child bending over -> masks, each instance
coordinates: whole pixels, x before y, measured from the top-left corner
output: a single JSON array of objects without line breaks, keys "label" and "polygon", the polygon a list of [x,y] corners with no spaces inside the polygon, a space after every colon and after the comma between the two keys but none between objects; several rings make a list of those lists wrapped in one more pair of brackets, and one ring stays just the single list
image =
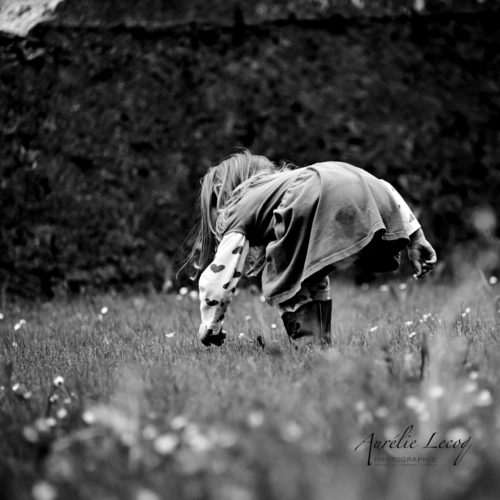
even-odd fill
[{"label": "child bending over", "polygon": [[262,290],[267,302],[278,307],[287,333],[293,342],[311,341],[326,346],[331,345],[331,318],[332,308],[328,276],[340,263],[353,262],[370,272],[392,272],[399,267],[401,251],[406,248],[417,278],[423,278],[436,264],[436,253],[425,237],[420,225],[404,200],[390,184],[354,166],[340,162],[325,162],[291,170],[285,167],[279,168],[266,157],[245,151],[231,156],[209,170],[203,178],[200,197],[201,219],[195,245],[188,260],[202,273],[199,279],[201,319],[199,338],[204,345],[221,345],[226,337],[222,327],[225,312],[243,273],[262,273]]}]

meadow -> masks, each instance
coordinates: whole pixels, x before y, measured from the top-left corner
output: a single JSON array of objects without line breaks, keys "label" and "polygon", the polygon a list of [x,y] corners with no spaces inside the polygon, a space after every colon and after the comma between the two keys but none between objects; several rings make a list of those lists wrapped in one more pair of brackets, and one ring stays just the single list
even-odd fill
[{"label": "meadow", "polygon": [[473,272],[463,283],[443,284],[431,279],[422,281],[396,279],[360,286],[337,280],[332,282],[334,346],[326,351],[293,347],[286,337],[277,312],[263,303],[259,293],[244,289],[235,298],[224,325],[229,333],[225,346],[206,348],[197,341],[198,307],[196,292],[184,289],[177,294],[116,295],[112,294],[56,300],[45,303],[4,303],[0,312],[0,496],[5,499],[63,500],[104,499],[158,500],[163,499],[251,500],[340,499],[496,499],[500,488],[500,368],[498,295],[500,290],[495,278]]}]

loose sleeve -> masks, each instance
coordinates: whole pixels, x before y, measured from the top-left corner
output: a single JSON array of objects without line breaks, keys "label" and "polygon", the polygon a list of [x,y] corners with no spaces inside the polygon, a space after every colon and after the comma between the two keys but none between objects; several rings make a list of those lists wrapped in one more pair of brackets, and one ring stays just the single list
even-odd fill
[{"label": "loose sleeve", "polygon": [[242,273],[249,248],[249,243],[245,236],[237,232],[231,232],[222,238],[213,261],[205,270],[199,278],[199,288],[201,323],[199,330],[199,339],[203,340],[210,335],[216,335],[220,332],[226,309],[232,298]]},{"label": "loose sleeve", "polygon": [[386,187],[391,195],[398,206],[403,220],[405,230],[409,236],[418,230],[421,226],[410,208],[403,198],[399,193],[391,184],[384,180],[381,181]]}]

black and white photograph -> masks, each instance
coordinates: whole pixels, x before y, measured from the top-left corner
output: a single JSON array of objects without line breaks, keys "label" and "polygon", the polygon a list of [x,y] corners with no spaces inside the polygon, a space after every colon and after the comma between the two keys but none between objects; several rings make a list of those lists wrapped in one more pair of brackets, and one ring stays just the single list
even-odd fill
[{"label": "black and white photograph", "polygon": [[500,0],[0,0],[0,499],[13,500],[496,500],[500,489]]}]

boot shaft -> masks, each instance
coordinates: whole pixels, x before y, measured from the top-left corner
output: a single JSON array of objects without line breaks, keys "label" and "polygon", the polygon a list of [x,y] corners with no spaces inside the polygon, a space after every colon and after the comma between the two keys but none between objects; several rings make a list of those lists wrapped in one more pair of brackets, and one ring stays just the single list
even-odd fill
[{"label": "boot shaft", "polygon": [[286,312],[281,316],[287,333],[294,343],[310,343],[326,347],[332,344],[331,335],[332,303],[330,299],[326,301],[312,301],[301,306],[294,312]]}]

